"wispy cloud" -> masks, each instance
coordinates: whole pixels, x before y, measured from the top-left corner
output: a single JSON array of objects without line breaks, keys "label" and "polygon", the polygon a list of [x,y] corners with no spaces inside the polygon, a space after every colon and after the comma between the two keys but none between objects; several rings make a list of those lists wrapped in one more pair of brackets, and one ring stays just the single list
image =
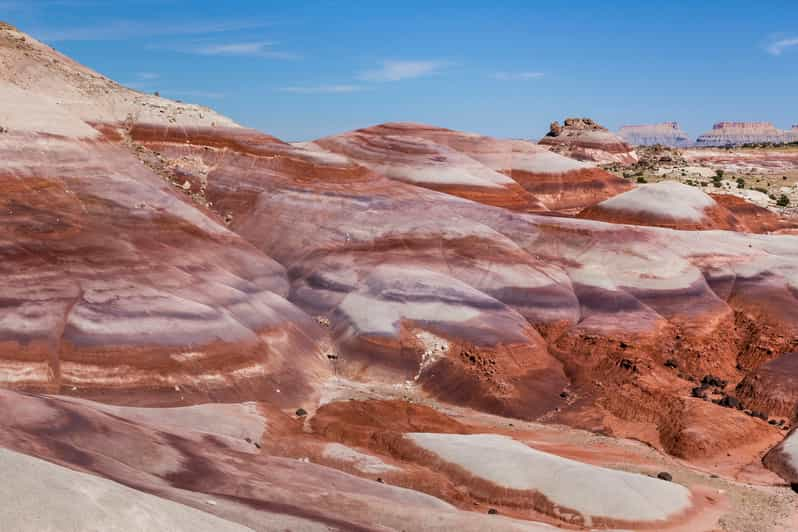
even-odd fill
[{"label": "wispy cloud", "polygon": [[211,44],[202,44],[193,46],[176,48],[176,50],[184,52],[210,56],[245,56],[262,57],[276,59],[296,59],[300,57],[296,54],[288,52],[278,51],[271,48],[275,43],[267,41],[256,41],[252,42],[234,42]]},{"label": "wispy cloud", "polygon": [[337,93],[349,93],[363,90],[363,87],[356,85],[350,85],[344,84],[342,85],[330,85],[308,86],[298,86],[284,87],[277,89],[282,92],[301,94]]},{"label": "wispy cloud", "polygon": [[57,29],[51,28],[33,29],[30,33],[41,40],[52,42],[75,41],[115,41],[146,37],[169,36],[202,35],[261,28],[267,26],[267,22],[251,20],[217,20],[213,21],[193,20],[183,20],[173,23],[167,22],[136,20],[112,20],[96,26],[74,27]]},{"label": "wispy cloud", "polygon": [[493,77],[498,80],[507,81],[515,81],[524,80],[539,79],[544,77],[544,73],[535,71],[526,71],[522,72],[499,72],[495,73]]},{"label": "wispy cloud", "polygon": [[382,66],[377,69],[364,71],[357,75],[358,80],[373,82],[391,82],[411,79],[433,74],[439,71],[448,64],[442,61],[405,61],[387,60],[382,62]]},{"label": "wispy cloud", "polygon": [[781,55],[786,49],[798,46],[798,36],[792,36],[794,37],[789,37],[777,39],[773,39],[766,47],[766,51],[770,54],[776,56]]}]

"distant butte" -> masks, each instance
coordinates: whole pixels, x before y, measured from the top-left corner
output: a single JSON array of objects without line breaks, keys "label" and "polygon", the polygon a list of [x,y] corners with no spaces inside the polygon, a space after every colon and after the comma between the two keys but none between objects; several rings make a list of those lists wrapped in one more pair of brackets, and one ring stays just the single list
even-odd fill
[{"label": "distant butte", "polygon": [[771,143],[778,144],[792,142],[798,142],[798,133],[794,126],[792,131],[786,131],[778,129],[770,122],[719,122],[714,124],[712,130],[698,137],[696,144],[700,146],[734,146],[746,144]]},{"label": "distant butte", "polygon": [[633,147],[618,136],[610,132],[606,128],[587,118],[566,118],[562,126],[556,121],[551,124],[549,133],[540,140],[539,144],[547,147],[554,152],[579,160],[603,164],[618,163],[624,165],[634,164],[638,159]]},{"label": "distant butte", "polygon": [[665,122],[656,124],[630,125],[621,127],[618,134],[621,138],[633,145],[649,146],[652,145],[661,145],[673,147],[685,147],[690,145],[691,141],[687,133],[682,130],[677,122]]}]

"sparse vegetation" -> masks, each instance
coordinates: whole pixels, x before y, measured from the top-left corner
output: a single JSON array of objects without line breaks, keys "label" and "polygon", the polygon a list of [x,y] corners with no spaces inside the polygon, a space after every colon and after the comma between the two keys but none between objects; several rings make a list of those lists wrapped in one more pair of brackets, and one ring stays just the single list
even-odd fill
[{"label": "sparse vegetation", "polygon": [[638,182],[636,183],[646,183],[648,182],[646,178],[643,176],[638,176],[636,181]]},{"label": "sparse vegetation", "polygon": [[765,194],[768,194],[768,190],[766,188],[760,187],[755,187],[754,190]]},{"label": "sparse vegetation", "polygon": [[736,180],[738,190],[739,189],[744,189],[745,187],[745,180],[741,177]]},{"label": "sparse vegetation", "polygon": [[777,201],[777,205],[782,207],[786,207],[790,204],[790,200],[787,196],[786,194],[782,194]]}]

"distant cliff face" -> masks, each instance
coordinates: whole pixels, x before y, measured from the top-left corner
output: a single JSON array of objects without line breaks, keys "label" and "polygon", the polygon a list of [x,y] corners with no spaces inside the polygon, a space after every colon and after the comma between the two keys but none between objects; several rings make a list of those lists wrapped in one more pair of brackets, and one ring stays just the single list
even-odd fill
[{"label": "distant cliff face", "polygon": [[708,146],[729,146],[753,143],[782,143],[798,141],[798,131],[795,127],[790,131],[779,130],[771,122],[719,122],[713,125],[712,130],[698,137],[697,144]]},{"label": "distant cliff face", "polygon": [[689,136],[682,130],[677,122],[665,122],[656,124],[630,125],[621,127],[618,134],[621,138],[632,145],[645,146],[657,144],[674,147],[684,147],[691,144]]}]

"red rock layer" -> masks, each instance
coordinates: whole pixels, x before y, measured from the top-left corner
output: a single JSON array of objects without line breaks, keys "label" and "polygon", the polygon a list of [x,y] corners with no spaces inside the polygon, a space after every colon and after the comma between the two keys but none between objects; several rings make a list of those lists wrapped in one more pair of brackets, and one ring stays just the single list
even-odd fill
[{"label": "red rock layer", "polygon": [[792,229],[796,224],[789,221],[781,218],[777,214],[770,210],[745,200],[744,198],[727,194],[711,194],[711,197],[720,205],[726,209],[741,223],[740,230],[757,233],[767,233],[785,229]]},{"label": "red rock layer", "polygon": [[547,210],[540,202],[512,180],[485,166],[463,153],[416,135],[413,130],[405,129],[398,131],[378,126],[317,140],[315,144],[326,150],[343,155],[388,177],[490,205],[522,211],[542,211]]},{"label": "red rock layer", "polygon": [[[453,149],[464,160],[508,176],[527,192],[516,197],[526,197],[527,207],[508,205],[515,210],[541,211],[546,209],[559,210],[571,210],[598,202],[630,188],[627,182],[601,169],[551,153],[530,142],[519,140],[504,140],[471,133],[465,133],[427,125],[408,123],[388,123],[316,141],[316,144],[337,153],[341,153],[386,175],[471,199],[490,205],[507,206],[507,201],[492,200],[490,196],[480,197],[474,187],[470,187],[471,193],[466,195],[462,186],[443,185],[413,180],[413,169],[430,163],[423,158],[430,153],[451,154]],[[490,191],[483,188],[482,195]],[[517,190],[513,184],[510,189]]]},{"label": "red rock layer", "polygon": [[586,168],[573,170],[558,174],[554,173],[532,173],[522,170],[512,169],[504,171],[533,195],[538,198],[552,210],[563,213],[573,213],[628,190],[631,185],[626,181],[598,168]]},{"label": "red rock layer", "polygon": [[798,354],[794,353],[784,353],[778,357],[760,366],[746,376],[736,387],[736,395],[749,409],[760,412],[772,418],[780,418],[795,421],[798,417]]}]

